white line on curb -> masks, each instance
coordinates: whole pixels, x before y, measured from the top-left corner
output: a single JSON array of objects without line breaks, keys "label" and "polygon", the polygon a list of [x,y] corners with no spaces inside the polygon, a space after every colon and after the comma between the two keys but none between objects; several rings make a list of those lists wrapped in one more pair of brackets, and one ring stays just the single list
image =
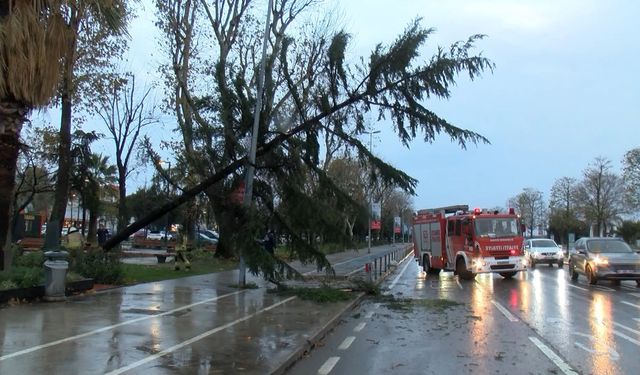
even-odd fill
[{"label": "white line on curb", "polygon": [[638,305],[631,303],[627,301],[622,301],[621,303],[628,305],[633,307],[640,308],[640,305]]},{"label": "white line on curb", "polygon": [[535,337],[528,337],[548,358],[566,375],[578,375],[578,373],[572,369],[569,365],[547,346]]},{"label": "white line on curb", "polygon": [[177,344],[148,357],[108,373],[105,375],[115,375],[120,374],[135,368],[171,353],[207,337],[213,334],[226,329],[251,318],[261,313],[275,308],[296,298],[295,296],[294,296],[274,304],[226,324],[205,332],[190,339]]},{"label": "white line on curb", "polygon": [[507,309],[499,303],[497,301],[491,300],[492,303],[509,321],[514,322],[518,322],[518,319]]},{"label": "white line on curb", "polygon": [[338,350],[346,350],[349,348],[356,338],[355,336],[350,336],[346,338],[345,338],[343,342],[338,346]]},{"label": "white line on curb", "polygon": [[363,323],[359,323],[353,330],[355,332],[359,332],[363,330],[365,328],[366,324],[365,322],[361,322]]},{"label": "white line on curb", "polygon": [[[410,264],[412,264],[412,262],[410,261],[406,263],[406,264],[402,270],[396,277],[391,284],[390,283],[389,289],[393,289],[396,284],[400,278],[404,273]],[[404,261],[404,260],[405,259],[401,260]]]},{"label": "white line on curb", "polygon": [[176,312],[191,308],[195,306],[211,302],[230,296],[245,292],[243,291],[238,291],[236,292],[230,293],[187,305],[161,313],[142,317],[107,326],[91,331],[65,338],[29,348],[0,357],[0,361],[26,354],[53,346],[86,337],[95,334],[103,332],[127,325],[150,319],[164,316],[172,314]]},{"label": "white line on curb", "polygon": [[318,371],[318,375],[328,375],[336,364],[337,364],[340,359],[340,357],[330,357],[321,367]]}]

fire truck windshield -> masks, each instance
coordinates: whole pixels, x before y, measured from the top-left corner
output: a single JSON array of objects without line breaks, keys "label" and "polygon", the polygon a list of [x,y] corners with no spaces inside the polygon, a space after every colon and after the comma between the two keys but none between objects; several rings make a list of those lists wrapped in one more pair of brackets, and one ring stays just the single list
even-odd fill
[{"label": "fire truck windshield", "polygon": [[475,232],[476,236],[502,237],[515,236],[520,235],[517,219],[513,218],[477,218],[475,221]]}]

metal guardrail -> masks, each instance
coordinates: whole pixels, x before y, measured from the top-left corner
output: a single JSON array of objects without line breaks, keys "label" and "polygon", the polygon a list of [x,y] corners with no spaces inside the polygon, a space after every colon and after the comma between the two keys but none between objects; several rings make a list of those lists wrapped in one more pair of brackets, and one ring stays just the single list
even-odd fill
[{"label": "metal guardrail", "polygon": [[394,269],[400,261],[406,258],[409,254],[413,253],[413,244],[408,245],[403,247],[381,255],[374,257],[372,261],[365,263],[364,267],[364,271],[369,282],[373,282],[378,281]]}]

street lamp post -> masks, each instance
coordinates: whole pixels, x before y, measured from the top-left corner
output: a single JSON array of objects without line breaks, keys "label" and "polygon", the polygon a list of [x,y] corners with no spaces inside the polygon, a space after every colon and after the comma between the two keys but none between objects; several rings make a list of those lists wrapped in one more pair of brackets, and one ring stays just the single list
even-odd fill
[{"label": "street lamp post", "polygon": [[[371,222],[372,200],[372,193],[373,192],[369,191],[368,198],[368,253],[372,252],[371,251]],[[378,130],[374,131],[366,131],[365,133],[369,134],[369,151],[371,154],[372,144],[372,135],[380,133],[380,132],[381,131]]]},{"label": "street lamp post", "polygon": [[[164,243],[165,251],[168,251],[168,244],[169,222],[169,214],[168,211],[166,215],[165,228]],[[160,164],[165,164],[165,162],[168,166],[167,173],[169,175],[171,167],[171,162],[169,161],[161,161],[163,160],[159,161]],[[166,186],[166,198],[169,199],[169,185],[170,181],[167,177]]]}]

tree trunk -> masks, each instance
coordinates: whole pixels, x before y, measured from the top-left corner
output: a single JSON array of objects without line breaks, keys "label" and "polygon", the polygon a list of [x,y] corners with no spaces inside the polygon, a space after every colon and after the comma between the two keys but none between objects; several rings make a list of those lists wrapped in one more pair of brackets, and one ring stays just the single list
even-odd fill
[{"label": "tree trunk", "polygon": [[71,78],[67,74],[63,80],[63,93],[61,103],[61,122],[59,134],[58,161],[58,170],[54,198],[54,202],[46,232],[45,245],[45,249],[50,250],[59,248],[60,239],[60,231],[64,221],[69,192],[69,184],[71,168],[71,133],[72,103],[69,93],[72,82]]},{"label": "tree trunk", "polygon": [[128,225],[129,221],[128,212],[126,204],[126,170],[122,167],[118,165],[118,183],[119,191],[118,214],[118,224],[117,228],[119,232],[124,229]]},{"label": "tree trunk", "polygon": [[94,211],[90,210],[89,211],[89,226],[87,236],[87,242],[91,244],[92,246],[97,244],[97,235],[96,237],[97,229],[97,221],[98,213]]},{"label": "tree trunk", "polygon": [[22,127],[26,120],[30,109],[24,105],[11,100],[0,101],[0,266],[2,270],[8,270],[12,263],[10,248],[11,243],[12,213],[15,183],[16,166],[20,144],[20,135]]}]

